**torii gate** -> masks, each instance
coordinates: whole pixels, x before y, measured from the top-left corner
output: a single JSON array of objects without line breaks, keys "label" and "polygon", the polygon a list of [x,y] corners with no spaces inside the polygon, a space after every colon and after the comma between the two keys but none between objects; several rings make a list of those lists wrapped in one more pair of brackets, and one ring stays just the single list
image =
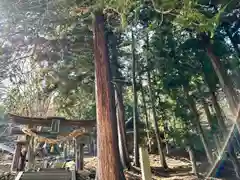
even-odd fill
[{"label": "torii gate", "polygon": [[[23,164],[21,164],[20,160],[21,150],[24,145],[28,147],[27,151],[28,153],[28,165],[31,169],[34,163],[34,156],[33,152],[34,146],[33,142],[35,136],[31,137],[31,133],[36,136],[47,135],[55,135],[55,137],[61,133],[69,133],[66,128],[68,127],[78,129],[82,128],[84,133],[81,133],[81,137],[75,134],[74,140],[75,144],[75,154],[76,170],[83,170],[83,150],[84,144],[89,144],[92,152],[93,140],[95,138],[91,138],[88,133],[92,131],[96,124],[96,120],[68,120],[64,118],[60,117],[50,117],[44,118],[32,117],[28,117],[20,116],[12,114],[8,114],[10,122],[14,124],[27,125],[29,134],[25,132],[25,133],[19,128],[11,128],[9,133],[12,135],[18,135],[18,138],[15,150],[14,157],[12,162],[11,171],[15,171],[20,168],[23,168]],[[19,137],[25,135],[23,139]]]}]

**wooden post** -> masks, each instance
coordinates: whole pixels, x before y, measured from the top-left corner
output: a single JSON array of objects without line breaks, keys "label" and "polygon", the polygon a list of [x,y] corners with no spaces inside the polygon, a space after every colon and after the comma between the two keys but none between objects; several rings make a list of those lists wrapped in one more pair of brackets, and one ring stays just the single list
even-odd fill
[{"label": "wooden post", "polygon": [[48,160],[46,159],[44,159],[43,166],[43,168],[48,168]]},{"label": "wooden post", "polygon": [[79,158],[80,164],[79,162],[80,165],[79,170],[83,170],[84,166],[84,144],[80,143],[82,144],[79,144],[80,148],[79,146],[80,153],[79,151]]},{"label": "wooden post", "polygon": [[92,128],[85,128],[86,130],[89,134],[89,142],[85,144],[88,146],[86,146],[87,152],[87,154],[92,155],[92,136],[91,131],[92,133]]},{"label": "wooden post", "polygon": [[150,166],[149,156],[147,150],[146,152],[145,148],[141,147],[139,148],[140,156],[140,161],[142,176],[142,180],[147,180],[152,179],[151,171]]},{"label": "wooden post", "polygon": [[79,170],[83,170],[84,164],[84,140],[86,140],[81,138],[81,137],[76,139],[75,140],[75,158],[76,168],[77,172]]},{"label": "wooden post", "polygon": [[64,144],[63,147],[63,154],[65,160],[67,157],[67,144]]},{"label": "wooden post", "polygon": [[[27,143],[27,156],[26,154],[28,162],[27,163],[27,169],[32,169],[34,166],[34,137],[28,136],[27,135],[25,136]],[[27,127],[27,128],[32,129],[32,128],[36,128],[36,125],[35,127],[31,124],[30,123]]]},{"label": "wooden post", "polygon": [[76,153],[76,143],[74,137],[72,141],[73,150],[74,156]]},{"label": "wooden post", "polygon": [[89,138],[89,153],[90,155],[94,156],[94,136],[91,134]]},{"label": "wooden post", "polygon": [[21,151],[22,145],[19,143],[17,143],[16,146],[13,159],[11,167],[11,171],[15,171],[16,170],[18,166],[21,153]]},{"label": "wooden post", "polygon": [[79,144],[76,138],[75,141],[75,158],[76,170],[77,172],[80,168],[80,162],[79,157],[80,151]]},{"label": "wooden post", "polygon": [[69,157],[70,153],[70,141],[68,139],[67,144],[67,157]]},{"label": "wooden post", "polygon": [[93,137],[92,141],[93,145],[93,155],[96,156],[97,156],[97,137],[96,128],[93,128]]},{"label": "wooden post", "polygon": [[27,166],[28,169],[32,169],[34,166],[34,137],[27,137],[28,139],[28,146],[27,157],[28,161]]},{"label": "wooden post", "polygon": [[26,156],[27,152],[25,148],[22,148],[21,152],[21,156],[20,161],[18,165],[18,170],[20,171],[24,171],[25,166],[26,162]]},{"label": "wooden post", "polygon": [[94,142],[92,137],[90,144],[90,155],[94,156]]}]

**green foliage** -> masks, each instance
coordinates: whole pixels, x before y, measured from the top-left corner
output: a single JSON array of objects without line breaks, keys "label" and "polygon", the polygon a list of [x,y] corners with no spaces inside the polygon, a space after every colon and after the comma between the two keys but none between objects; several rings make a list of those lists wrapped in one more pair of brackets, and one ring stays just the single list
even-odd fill
[{"label": "green foliage", "polygon": [[[177,145],[183,147],[190,142],[197,149],[203,148],[196,130],[195,123],[196,117],[190,109],[183,87],[189,88],[189,93],[197,106],[199,115],[203,112],[198,106],[202,97],[210,101],[209,88],[217,94],[220,89],[218,79],[206,50],[206,42],[200,37],[201,33],[210,34],[213,53],[221,59],[226,71],[237,74],[239,67],[238,59],[233,56],[233,50],[226,38],[222,27],[223,21],[231,22],[231,35],[239,34],[232,30],[239,20],[233,17],[235,10],[233,0],[229,3],[224,0],[214,2],[216,7],[221,7],[214,11],[207,0],[155,0],[149,1],[117,0],[96,1],[70,0],[53,1],[43,0],[32,4],[28,1],[19,1],[19,7],[14,6],[15,0],[1,2],[2,13],[1,18],[6,20],[1,23],[0,41],[4,44],[1,48],[0,58],[5,61],[0,63],[1,75],[0,79],[8,77],[11,81],[11,86],[8,90],[7,97],[4,102],[7,111],[25,115],[45,115],[49,104],[55,108],[56,115],[68,118],[85,119],[96,119],[96,112],[94,78],[93,50],[92,43],[93,39],[90,13],[83,14],[75,12],[76,7],[87,7],[91,13],[98,9],[103,10],[106,18],[106,29],[111,67],[117,68],[118,76],[114,74],[113,82],[114,86],[118,80],[123,84],[125,115],[126,120],[133,116],[133,93],[131,87],[131,67],[132,57],[130,45],[132,44],[130,34],[132,30],[136,38],[137,78],[137,85],[143,82],[143,86],[150,124],[152,119],[150,98],[146,82],[146,72],[151,71],[151,80],[154,91],[156,112],[160,131],[164,131],[169,140],[174,139]],[[209,139],[219,130],[216,117],[212,117],[213,132],[207,132]],[[138,111],[142,122],[145,118],[142,99],[138,97],[139,104]],[[110,35],[117,35],[117,45],[115,50]],[[29,66],[26,71],[24,64],[26,60]],[[44,109],[44,113],[40,114],[40,109]],[[123,26],[119,32],[119,25]],[[145,40],[148,35],[149,41]],[[230,65],[234,62],[234,67]],[[199,86],[202,91],[198,91]]]},{"label": "green foliage", "polygon": [[211,34],[211,38],[213,38],[216,28],[218,27],[221,21],[221,19],[220,18],[225,11],[228,6],[231,2],[230,0],[227,4],[219,4],[222,6],[220,10],[216,13],[211,15],[213,16],[209,17],[208,17],[204,11],[201,12],[201,10],[198,6],[202,4],[199,4],[197,0],[195,1],[189,0],[185,0],[184,3],[184,4],[176,18],[175,21],[178,26],[180,25],[181,27],[186,28],[194,29],[197,33],[206,32],[210,32]]},{"label": "green foliage", "polygon": [[54,104],[56,104],[56,107],[57,111],[61,116],[69,118],[84,119],[95,119],[96,117],[96,112],[95,99],[93,95],[93,93],[87,92],[83,89],[79,87],[78,89],[74,90],[73,90],[65,96],[62,94],[58,94],[54,99]]}]

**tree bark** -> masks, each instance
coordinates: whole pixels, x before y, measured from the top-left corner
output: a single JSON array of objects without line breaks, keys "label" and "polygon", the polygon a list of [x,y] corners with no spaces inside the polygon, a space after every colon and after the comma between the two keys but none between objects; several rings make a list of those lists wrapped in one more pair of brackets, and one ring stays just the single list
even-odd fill
[{"label": "tree bark", "polygon": [[189,157],[191,162],[192,168],[192,173],[197,176],[198,176],[197,166],[196,161],[194,149],[192,146],[193,145],[187,145],[187,150],[189,154]]},{"label": "tree bark", "polygon": [[136,64],[135,47],[135,39],[133,29],[132,32],[132,80],[133,96],[134,101],[133,106],[133,116],[134,134],[134,162],[135,166],[140,167],[139,156],[139,138],[138,121],[139,121],[138,118],[137,106],[138,104],[137,92],[136,83]]},{"label": "tree bark", "polygon": [[[119,82],[114,82],[115,86],[115,91],[116,111],[117,118],[118,138],[118,147],[119,145],[120,158],[122,165],[123,168],[129,168],[130,164],[126,138],[125,119],[125,111],[123,101],[123,93],[122,89],[123,83]],[[118,47],[118,37],[116,33],[110,30],[109,32],[108,30],[108,43],[111,50],[111,68],[114,79],[120,79],[121,77],[121,73],[119,69],[118,54],[117,45]]]},{"label": "tree bark", "polygon": [[[154,91],[152,87],[151,80],[151,75],[148,69],[147,74],[147,76],[149,92],[151,105],[153,118],[153,122],[155,135],[156,137],[158,150],[160,157],[161,164],[164,169],[168,169],[168,165],[167,165],[165,156],[164,151],[163,140],[160,136],[159,125],[158,125],[156,112],[155,105],[155,101],[154,103],[155,98],[154,95],[155,95]],[[149,38],[147,33],[147,41],[146,39],[147,50],[149,50]],[[147,57],[147,61],[148,67],[150,62],[149,63],[148,55]]]},{"label": "tree bark", "polygon": [[193,99],[189,94],[189,92],[188,87],[184,86],[183,85],[184,89],[184,92],[187,99],[188,104],[192,112],[195,117],[195,120],[193,121],[192,122],[194,126],[195,126],[198,133],[203,144],[205,152],[207,156],[208,160],[208,161],[211,165],[213,162],[211,151],[208,147],[208,145],[204,132],[200,123],[199,115],[197,111],[196,105]]},{"label": "tree bark", "polygon": [[142,79],[140,84],[141,88],[141,92],[143,104],[143,108],[145,116],[146,125],[147,135],[147,139],[148,149],[150,153],[151,151],[151,145],[150,141],[149,128],[149,122],[147,108],[146,101],[144,93],[143,85],[142,84]]},{"label": "tree bark", "polygon": [[224,133],[228,130],[227,129],[224,119],[222,115],[221,109],[219,103],[217,101],[216,93],[213,91],[209,92],[211,93],[211,97],[214,109],[216,113],[216,116],[218,120],[218,124],[221,129],[222,133]]},{"label": "tree bark", "polygon": [[207,117],[207,120],[211,130],[212,136],[213,134],[213,139],[215,143],[217,148],[217,152],[219,152],[222,150],[220,149],[221,145],[219,143],[218,139],[217,134],[215,131],[214,126],[214,122],[212,122],[212,116],[209,109],[208,105],[205,100],[204,98],[201,99],[203,106],[204,110]]},{"label": "tree bark", "polygon": [[115,107],[113,97],[114,97],[113,86],[111,82],[112,78],[110,68],[109,58],[108,51],[104,29],[104,16],[101,10],[95,12],[94,15],[93,29],[94,43],[95,70],[96,93],[96,97],[97,129],[97,154],[98,158],[97,175],[98,180],[104,180],[109,179],[116,180],[120,180],[123,173],[120,167],[120,162],[118,145],[117,130],[116,113],[113,107]]},{"label": "tree bark", "polygon": [[155,107],[154,98],[155,100],[154,95],[154,93],[152,88],[151,85],[150,72],[147,73],[148,78],[148,82],[150,98],[152,111],[153,116],[153,120],[154,130],[157,142],[158,151],[160,156],[161,165],[166,169],[168,169],[164,152],[163,141],[160,136],[159,126],[157,120]]},{"label": "tree bark", "polygon": [[[204,71],[203,70],[204,79],[208,87],[212,101],[213,106],[215,111],[218,123],[219,126],[221,130],[221,134],[223,135],[227,130],[227,129],[224,119],[222,115],[222,111],[219,104],[217,100],[216,92],[216,88],[212,86],[216,84],[210,84],[212,83],[209,78],[209,75]],[[205,65],[201,60],[200,62],[204,68]]]},{"label": "tree bark", "polygon": [[123,168],[130,168],[129,154],[128,153],[126,136],[125,119],[125,113],[122,94],[122,89],[121,85],[117,84],[116,87],[116,96],[117,110],[117,114],[118,132],[118,138],[119,146],[120,158]]},{"label": "tree bark", "polygon": [[[236,93],[234,89],[233,84],[231,80],[227,74],[227,73],[224,69],[220,60],[219,57],[218,57],[213,53],[211,45],[210,45],[206,47],[207,54],[209,57],[216,73],[219,79],[220,84],[223,89],[225,93],[230,107],[233,114],[236,115],[237,115],[238,107],[238,103],[239,101]],[[240,130],[239,127],[238,130]]]},{"label": "tree bark", "polygon": [[[216,73],[218,77],[220,84],[224,91],[226,95],[228,102],[228,103],[233,114],[233,115],[238,116],[239,116],[238,113],[239,106],[238,108],[239,99],[234,89],[233,84],[231,80],[228,76],[227,73],[223,67],[219,58],[213,53],[212,49],[211,44],[207,44],[209,45],[206,45],[206,51],[210,59]],[[233,148],[233,150],[229,152],[230,157],[234,166],[237,176],[239,175],[239,164],[237,159],[236,158],[236,154],[235,154],[232,140],[228,143],[230,144],[229,146]],[[236,126],[238,131],[239,134],[240,132],[240,122],[239,118],[238,118],[233,126]]]}]

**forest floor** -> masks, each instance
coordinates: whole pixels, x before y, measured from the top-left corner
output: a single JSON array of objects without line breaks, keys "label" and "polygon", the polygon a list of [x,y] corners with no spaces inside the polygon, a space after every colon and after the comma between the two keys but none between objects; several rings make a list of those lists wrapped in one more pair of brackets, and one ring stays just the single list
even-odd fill
[{"label": "forest floor", "polygon": [[[150,155],[150,161],[152,173],[152,179],[155,180],[197,180],[202,178],[198,178],[192,174],[191,173],[191,165],[189,159],[182,155],[178,156],[175,153],[174,156],[169,157],[168,155],[167,160],[166,158],[169,168],[170,169],[166,172],[160,165],[159,156],[155,155]],[[85,167],[84,171],[79,172],[81,173],[82,179],[95,179],[95,172],[97,165],[97,158],[92,156],[86,156],[84,159],[85,163],[84,167]],[[11,159],[9,155],[5,154],[0,154],[0,173],[5,172],[9,172],[12,159]],[[134,167],[129,171],[124,172],[126,173],[127,180],[141,180],[141,172],[140,168]],[[205,167],[208,165],[204,164],[205,159],[200,157],[197,158],[203,160],[203,162],[198,162],[198,169],[203,172],[207,171],[201,167]],[[234,177],[229,179],[234,180]],[[216,180],[213,178],[211,178],[211,180]]]},{"label": "forest floor", "polygon": [[[152,179],[155,180],[197,180],[202,179],[195,176],[191,173],[191,166],[190,162],[187,158],[175,157],[167,157],[167,161],[169,168],[170,169],[166,172],[160,165],[159,156],[155,155],[150,155],[150,162],[152,174]],[[85,164],[86,172],[85,170],[86,175],[91,172],[95,171],[97,164],[97,158],[95,157],[87,157],[85,160]],[[141,173],[140,168],[133,167],[130,171],[126,171],[125,173],[126,173],[127,180],[141,180]],[[211,180],[215,180],[217,178],[211,178]]]},{"label": "forest floor", "polygon": [[[168,165],[170,170],[166,173],[163,168],[160,167],[159,162],[160,162],[158,156],[154,155],[150,155],[150,161],[152,173],[152,179],[157,180],[159,179],[164,180],[197,180],[198,178],[194,176],[190,173],[191,169],[190,163],[170,158],[167,158]],[[126,171],[126,176],[128,180],[141,180],[141,173],[140,168],[134,167],[129,171]],[[97,158],[95,157],[87,157],[85,160],[85,168],[91,171],[95,170],[97,163]]]}]

